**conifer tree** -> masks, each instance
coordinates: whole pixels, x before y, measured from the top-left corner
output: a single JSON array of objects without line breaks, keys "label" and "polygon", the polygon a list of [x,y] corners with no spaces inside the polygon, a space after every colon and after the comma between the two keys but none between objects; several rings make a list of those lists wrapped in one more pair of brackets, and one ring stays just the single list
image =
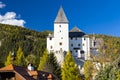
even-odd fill
[{"label": "conifer tree", "polygon": [[52,73],[56,75],[60,80],[61,76],[61,68],[57,62],[57,60],[53,52],[52,51],[49,55],[48,60],[48,65],[51,65],[51,69],[50,67],[51,73]]},{"label": "conifer tree", "polygon": [[48,58],[48,52],[49,51],[45,50],[41,59],[40,58],[40,62],[38,66],[38,70],[46,71],[47,64]]},{"label": "conifer tree", "polygon": [[5,66],[10,65],[8,64],[12,64],[11,58],[12,52],[10,51],[7,57],[7,60],[5,62]]},{"label": "conifer tree", "polygon": [[23,52],[21,48],[22,47],[19,47],[16,55],[16,59],[15,64],[20,66],[24,66],[25,64],[25,57]]},{"label": "conifer tree", "polygon": [[65,58],[62,68],[62,75],[61,73],[62,77],[62,80],[81,80],[81,78],[76,65],[75,66],[75,62],[70,52],[68,52],[65,57]]}]

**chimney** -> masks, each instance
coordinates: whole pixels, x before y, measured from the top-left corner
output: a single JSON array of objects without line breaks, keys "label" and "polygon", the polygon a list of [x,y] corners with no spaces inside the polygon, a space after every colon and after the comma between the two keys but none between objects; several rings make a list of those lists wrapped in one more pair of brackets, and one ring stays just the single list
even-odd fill
[{"label": "chimney", "polygon": [[27,68],[29,69],[27,70],[33,71],[34,69],[33,64],[29,63]]}]

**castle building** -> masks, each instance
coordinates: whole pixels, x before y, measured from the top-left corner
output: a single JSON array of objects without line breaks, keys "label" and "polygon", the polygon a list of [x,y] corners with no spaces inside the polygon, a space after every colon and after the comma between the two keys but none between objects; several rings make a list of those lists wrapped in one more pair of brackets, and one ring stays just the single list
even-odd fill
[{"label": "castle building", "polygon": [[71,51],[72,54],[75,60],[77,65],[81,65],[82,63],[82,66],[85,60],[89,60],[90,58],[90,53],[91,43],[90,43],[91,41],[88,35],[81,30],[79,28],[75,27],[71,30],[69,32],[69,25],[68,20],[66,16],[62,7],[61,6],[58,12],[57,16],[54,22],[54,32],[53,34],[49,34],[47,38],[47,48],[49,52],[54,52],[54,53],[57,58],[58,63],[61,64],[62,64],[65,56],[66,52]]}]

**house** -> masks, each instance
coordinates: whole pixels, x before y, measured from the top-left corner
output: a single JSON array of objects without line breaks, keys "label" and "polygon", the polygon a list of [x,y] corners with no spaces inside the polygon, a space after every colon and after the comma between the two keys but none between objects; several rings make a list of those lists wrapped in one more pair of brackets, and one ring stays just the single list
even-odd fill
[{"label": "house", "polygon": [[33,70],[35,69],[30,65],[29,64],[28,68],[22,67],[23,66],[18,66],[11,64],[5,67],[1,68],[0,69],[0,80],[58,80],[58,78],[54,75],[52,73],[48,73],[48,72]]}]

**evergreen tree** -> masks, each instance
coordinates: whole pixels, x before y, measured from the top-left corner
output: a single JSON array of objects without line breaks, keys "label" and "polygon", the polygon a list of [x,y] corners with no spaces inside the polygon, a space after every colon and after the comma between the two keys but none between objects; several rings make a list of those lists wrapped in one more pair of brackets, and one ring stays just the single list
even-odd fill
[{"label": "evergreen tree", "polygon": [[24,66],[25,64],[25,57],[23,52],[21,48],[22,47],[19,47],[16,55],[16,59],[15,64],[20,66]]},{"label": "evergreen tree", "polygon": [[12,64],[11,58],[12,52],[10,51],[7,57],[7,60],[5,62],[5,66],[10,65],[8,64]]},{"label": "evergreen tree", "polygon": [[55,74],[58,78],[61,78],[61,67],[58,65],[57,60],[54,54],[55,53],[50,53],[48,59],[48,63],[47,64],[52,66],[50,67],[51,73]]},{"label": "evergreen tree", "polygon": [[77,66],[76,67],[75,62],[70,52],[68,52],[65,57],[65,60],[62,67],[62,75],[61,73],[62,77],[62,80],[81,80],[80,75],[78,71]]},{"label": "evergreen tree", "polygon": [[29,54],[26,58],[25,60],[27,64],[31,63],[35,65],[36,57],[34,54]]},{"label": "evergreen tree", "polygon": [[47,67],[46,69],[47,65],[48,57],[48,51],[46,49],[43,54],[43,56],[40,60],[40,62],[38,66],[38,70],[46,71]]}]

